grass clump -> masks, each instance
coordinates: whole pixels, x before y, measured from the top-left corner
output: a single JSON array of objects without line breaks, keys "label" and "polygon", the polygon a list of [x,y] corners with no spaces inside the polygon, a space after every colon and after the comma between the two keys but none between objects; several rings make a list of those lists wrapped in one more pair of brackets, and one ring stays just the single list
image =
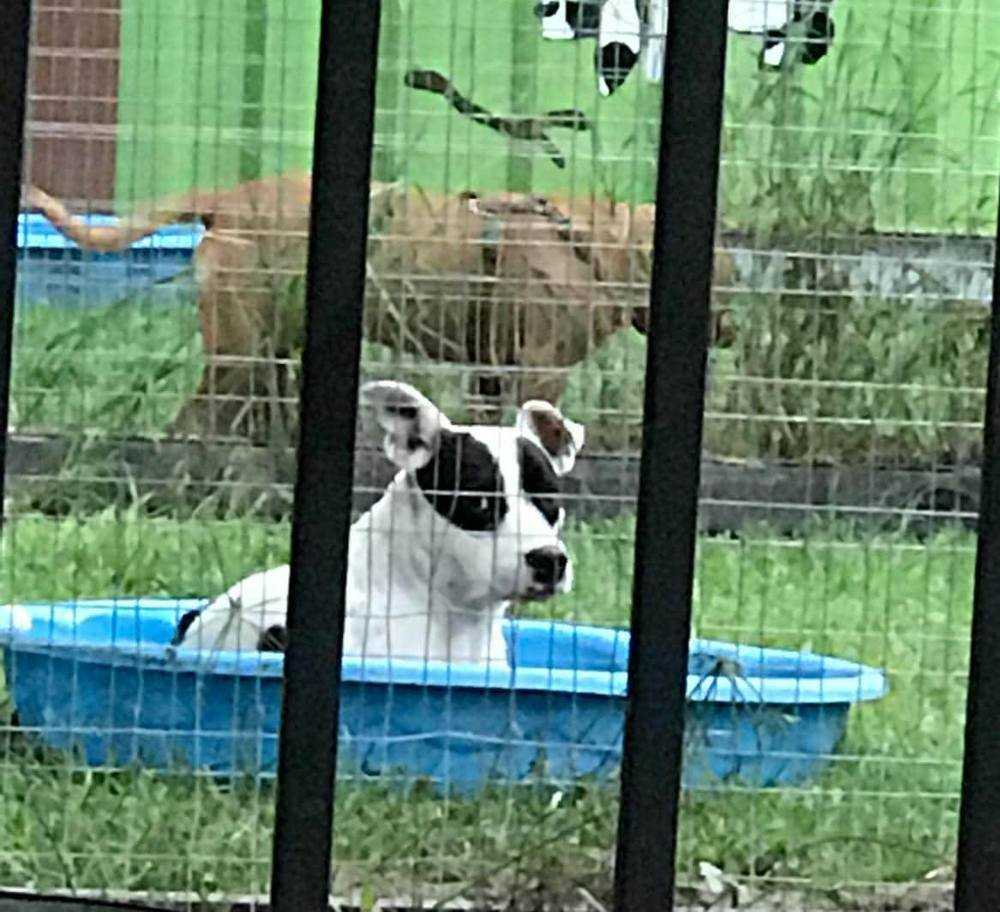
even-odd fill
[{"label": "grass clump", "polygon": [[800,296],[744,296],[732,306],[737,339],[732,350],[723,354],[707,404],[706,444],[710,451],[726,455],[842,465],[898,465],[923,468],[976,462],[980,456],[989,334],[988,311],[977,305],[906,304],[845,295],[816,298]]},{"label": "grass clump", "polygon": [[186,398],[195,391],[202,371],[202,357],[197,315],[193,307],[158,304],[130,298],[114,305],[89,308],[34,306],[17,315],[11,386],[11,427],[21,432],[81,430],[132,435],[161,434]]}]

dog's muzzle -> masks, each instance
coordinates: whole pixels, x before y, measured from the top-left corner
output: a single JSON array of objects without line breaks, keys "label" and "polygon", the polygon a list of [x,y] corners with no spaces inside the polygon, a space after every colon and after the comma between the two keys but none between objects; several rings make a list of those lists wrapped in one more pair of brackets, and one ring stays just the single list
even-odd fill
[{"label": "dog's muzzle", "polygon": [[552,596],[566,579],[568,563],[568,557],[560,547],[548,546],[530,550],[525,556],[525,560],[532,574],[530,597],[537,598],[546,598]]}]

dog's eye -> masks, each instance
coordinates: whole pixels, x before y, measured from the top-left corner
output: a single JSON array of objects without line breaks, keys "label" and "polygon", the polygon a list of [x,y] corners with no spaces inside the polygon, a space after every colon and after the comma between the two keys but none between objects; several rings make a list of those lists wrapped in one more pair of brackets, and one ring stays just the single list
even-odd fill
[{"label": "dog's eye", "polygon": [[456,506],[464,515],[467,524],[462,527],[472,531],[489,531],[495,529],[501,519],[501,501],[497,496],[475,492],[468,495],[462,499],[462,505],[459,509],[457,501]]}]

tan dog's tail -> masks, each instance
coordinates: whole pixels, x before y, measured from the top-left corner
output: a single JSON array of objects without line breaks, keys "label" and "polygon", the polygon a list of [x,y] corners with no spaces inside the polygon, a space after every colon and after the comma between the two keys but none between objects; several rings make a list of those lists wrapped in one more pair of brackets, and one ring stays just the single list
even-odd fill
[{"label": "tan dog's tail", "polygon": [[115,252],[124,250],[136,242],[169,224],[182,220],[181,214],[165,213],[158,218],[140,214],[131,216],[116,225],[94,225],[71,213],[64,204],[33,185],[28,185],[25,190],[22,201],[27,207],[39,210],[55,228],[83,249],[100,252]]}]

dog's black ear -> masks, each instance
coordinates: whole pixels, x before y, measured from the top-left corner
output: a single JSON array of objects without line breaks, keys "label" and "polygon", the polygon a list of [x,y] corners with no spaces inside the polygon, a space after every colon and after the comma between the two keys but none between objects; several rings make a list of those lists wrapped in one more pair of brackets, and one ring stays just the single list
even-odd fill
[{"label": "dog's black ear", "polygon": [[372,408],[377,422],[385,432],[383,447],[386,456],[400,468],[415,471],[425,466],[434,456],[441,430],[450,426],[450,422],[433,403],[408,384],[391,381],[376,381],[365,384],[361,390],[361,401],[364,406]]}]

